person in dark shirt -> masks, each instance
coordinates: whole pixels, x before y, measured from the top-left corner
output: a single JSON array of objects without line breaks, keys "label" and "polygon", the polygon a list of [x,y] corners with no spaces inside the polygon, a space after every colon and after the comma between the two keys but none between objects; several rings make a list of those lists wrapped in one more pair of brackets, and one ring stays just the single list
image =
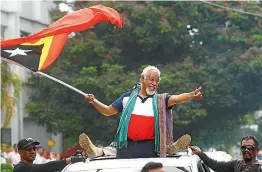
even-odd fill
[{"label": "person in dark shirt", "polygon": [[241,151],[243,156],[243,160],[234,160],[226,162],[219,162],[208,157],[205,153],[201,151],[198,147],[192,146],[188,147],[192,150],[192,153],[197,155],[202,159],[205,164],[213,170],[219,172],[262,172],[262,162],[257,160],[256,156],[259,151],[259,143],[255,137],[253,136],[245,136],[241,141]]},{"label": "person in dark shirt", "polygon": [[36,151],[37,145],[41,144],[40,143],[36,141],[35,141],[31,138],[27,138],[25,139],[21,139],[18,143],[18,153],[19,153],[21,157],[21,161],[14,167],[14,171],[12,172],[54,172],[62,170],[67,164],[72,163],[79,162],[83,161],[84,163],[85,159],[79,151],[77,153],[70,157],[65,159],[65,160],[54,161],[43,164],[33,164],[34,159],[35,161],[36,155]]}]

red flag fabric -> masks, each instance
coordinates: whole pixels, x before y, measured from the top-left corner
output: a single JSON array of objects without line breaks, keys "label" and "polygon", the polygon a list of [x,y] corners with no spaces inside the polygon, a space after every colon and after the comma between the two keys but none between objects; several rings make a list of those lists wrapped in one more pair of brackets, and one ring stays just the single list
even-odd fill
[{"label": "red flag fabric", "polygon": [[1,42],[0,46],[3,47],[15,45],[27,42],[34,41],[41,38],[59,34],[66,33],[76,32],[85,30],[97,24],[102,21],[106,22],[110,22],[111,24],[115,25],[120,28],[123,26],[122,18],[120,14],[115,10],[112,8],[101,5],[96,5],[91,7],[79,10],[64,16],[62,18],[55,22],[45,29],[37,33],[30,36],[2,41]]},{"label": "red flag fabric", "polygon": [[69,34],[73,32],[83,31],[101,22],[109,22],[114,25],[120,28],[123,26],[122,18],[120,14],[115,10],[109,7],[101,5],[97,5],[89,8],[82,9],[66,15],[57,21],[53,23],[45,29],[35,34],[25,37],[1,41],[1,57],[2,57],[15,62],[33,71],[40,71],[46,68],[54,62],[61,52],[67,40]]}]

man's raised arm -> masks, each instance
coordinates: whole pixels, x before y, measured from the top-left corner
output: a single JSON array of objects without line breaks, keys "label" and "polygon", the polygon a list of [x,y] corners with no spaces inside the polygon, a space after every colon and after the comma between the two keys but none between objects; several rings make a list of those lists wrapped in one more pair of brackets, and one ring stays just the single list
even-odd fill
[{"label": "man's raised arm", "polygon": [[111,105],[108,105],[110,106],[104,104],[96,99],[95,100],[95,96],[92,94],[87,94],[85,97],[87,101],[91,104],[102,114],[106,116],[109,116],[114,115],[118,113],[118,109]]},{"label": "man's raised arm", "polygon": [[34,164],[31,166],[29,171],[27,172],[53,172],[62,170],[67,164],[69,164],[68,160],[61,160],[57,161],[53,161],[43,164]]},{"label": "man's raised arm", "polygon": [[169,98],[168,103],[168,107],[170,107],[174,105],[174,104],[178,104],[191,100],[191,99],[200,100],[202,99],[202,95],[200,91],[201,91],[202,87],[201,87],[197,88],[197,89],[193,91],[188,93],[184,93],[177,95],[173,95]]},{"label": "man's raised arm", "polygon": [[234,166],[236,162],[237,164],[237,161],[236,160],[228,161],[229,162],[219,161],[219,162],[215,160],[210,158],[203,152],[197,147],[193,146],[190,146],[190,148],[192,151],[192,153],[198,155],[203,162],[210,168],[215,171],[220,172],[230,172],[234,171]]}]

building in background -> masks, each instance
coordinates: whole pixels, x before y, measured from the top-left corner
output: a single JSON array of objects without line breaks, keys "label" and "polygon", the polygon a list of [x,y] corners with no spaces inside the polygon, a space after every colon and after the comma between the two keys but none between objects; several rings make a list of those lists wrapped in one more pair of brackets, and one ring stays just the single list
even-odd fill
[{"label": "building in background", "polygon": [[[13,1],[5,0],[1,0],[1,39],[8,39],[20,37],[30,35],[39,31],[45,28],[49,25],[51,21],[49,15],[49,10],[55,7],[55,4],[51,1],[42,0],[34,1],[25,1],[17,0]],[[24,91],[23,91],[14,115],[10,123],[9,127],[5,131],[1,130],[1,143],[5,143],[11,145],[18,142],[19,139],[25,137],[32,137],[37,140],[41,142],[41,145],[45,147],[48,151],[47,142],[48,144],[48,139],[52,138],[56,143],[52,151],[59,153],[62,151],[62,134],[55,135],[47,132],[45,127],[40,126],[36,123],[28,118],[28,115],[24,111],[25,105],[27,104],[30,92],[30,88],[25,87]],[[11,67],[12,71],[19,75],[22,80],[26,81],[31,71],[25,68],[12,64]],[[1,116],[2,120],[3,118],[2,114]]]}]

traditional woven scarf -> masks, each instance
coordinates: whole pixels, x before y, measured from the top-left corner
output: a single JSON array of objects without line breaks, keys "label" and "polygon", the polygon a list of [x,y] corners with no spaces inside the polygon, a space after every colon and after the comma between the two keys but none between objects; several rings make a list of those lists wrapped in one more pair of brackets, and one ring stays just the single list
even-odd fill
[{"label": "traditional woven scarf", "polygon": [[166,93],[162,94],[158,94],[158,110],[159,124],[160,142],[160,156],[161,158],[166,157],[167,150],[167,146],[170,146],[173,142],[173,123],[172,108],[168,109],[168,104],[167,106],[166,97],[169,95]]},{"label": "traditional woven scarf", "polygon": [[[132,113],[134,109],[137,97],[139,92],[141,88],[140,87],[136,87],[132,92],[130,96],[126,106],[120,118],[120,120],[116,136],[114,140],[113,145],[114,146],[118,149],[125,147],[127,147],[128,141],[127,143],[128,127],[129,123]],[[155,123],[154,121],[155,139],[155,151],[158,152],[159,152],[160,139],[159,128],[158,113],[157,104],[157,94],[154,94],[153,97],[153,102],[152,100],[153,106],[154,117]]]}]

